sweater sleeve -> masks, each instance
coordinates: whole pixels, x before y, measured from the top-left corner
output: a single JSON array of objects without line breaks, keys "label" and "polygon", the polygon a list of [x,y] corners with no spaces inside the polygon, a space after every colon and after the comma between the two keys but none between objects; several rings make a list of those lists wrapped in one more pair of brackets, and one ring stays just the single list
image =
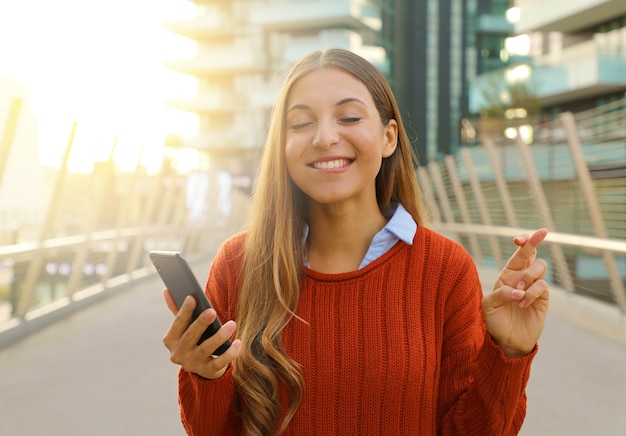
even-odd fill
[{"label": "sweater sleeve", "polygon": [[235,388],[232,376],[232,365],[223,376],[215,380],[204,379],[197,375],[186,371],[182,367],[179,371],[179,403],[181,420],[184,428],[188,435],[223,435],[240,433],[239,422],[236,415]]},{"label": "sweater sleeve", "polygon": [[531,362],[536,352],[536,348],[531,354],[519,359],[508,359],[488,334],[481,308],[482,290],[474,263],[463,249],[454,255],[462,257],[450,261],[449,270],[454,270],[454,265],[462,265],[458,273],[449,275],[456,278],[449,288],[449,293],[445,306],[445,318],[438,411],[439,434],[460,436],[465,435],[515,435],[519,432],[526,413],[526,397],[525,390],[529,375]]},{"label": "sweater sleeve", "polygon": [[[230,434],[240,434],[240,421],[237,411],[236,389],[232,374],[232,363],[224,375],[218,379],[208,380],[180,368],[178,379],[178,397],[181,420],[188,435]],[[236,293],[239,277],[240,255],[243,239],[242,235],[237,235],[225,243],[217,253],[211,267],[206,285],[206,293],[219,318],[223,323],[234,318],[234,312]]]}]

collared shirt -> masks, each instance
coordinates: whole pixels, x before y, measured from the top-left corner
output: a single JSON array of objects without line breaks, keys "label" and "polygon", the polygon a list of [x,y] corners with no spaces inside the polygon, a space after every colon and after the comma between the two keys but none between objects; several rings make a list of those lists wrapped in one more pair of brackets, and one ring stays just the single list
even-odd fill
[{"label": "collared shirt", "polygon": [[[392,206],[384,215],[392,214],[386,225],[377,233],[372,240],[365,256],[359,266],[360,270],[384,254],[396,244],[400,239],[411,246],[418,226],[412,217],[400,203]],[[304,231],[304,242],[307,239],[309,230],[308,224]],[[305,266],[310,267],[308,262],[305,258]]]}]

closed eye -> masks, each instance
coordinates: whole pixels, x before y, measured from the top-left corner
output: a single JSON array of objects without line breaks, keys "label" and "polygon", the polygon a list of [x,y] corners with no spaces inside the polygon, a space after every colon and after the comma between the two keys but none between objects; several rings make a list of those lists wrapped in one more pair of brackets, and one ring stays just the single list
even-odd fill
[{"label": "closed eye", "polygon": [[311,122],[307,122],[303,123],[298,123],[290,125],[290,129],[293,130],[300,130],[312,124]]},{"label": "closed eye", "polygon": [[355,123],[360,121],[362,119],[358,117],[349,117],[347,118],[343,118],[339,120],[340,122],[345,123]]}]

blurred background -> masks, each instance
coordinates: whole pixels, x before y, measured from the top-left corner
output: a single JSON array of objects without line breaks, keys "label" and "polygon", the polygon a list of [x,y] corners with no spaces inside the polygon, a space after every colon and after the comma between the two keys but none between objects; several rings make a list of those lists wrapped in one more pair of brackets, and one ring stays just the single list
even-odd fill
[{"label": "blurred background", "polygon": [[112,0],[97,3],[74,0],[0,0],[0,338],[5,346],[17,343],[36,330],[32,325],[46,325],[121,286],[132,286],[153,272],[147,256],[149,249],[181,250],[193,259],[208,260],[225,238],[245,225],[247,210],[271,109],[283,76],[293,62],[311,50],[341,46],[366,57],[386,75],[397,97],[421,165],[416,170],[430,207],[431,226],[464,244],[481,268],[499,269],[511,251],[511,237],[544,226],[551,230],[542,253],[550,266],[549,282],[563,292],[603,306],[623,326],[626,298],[626,3],[622,0],[231,0]]}]

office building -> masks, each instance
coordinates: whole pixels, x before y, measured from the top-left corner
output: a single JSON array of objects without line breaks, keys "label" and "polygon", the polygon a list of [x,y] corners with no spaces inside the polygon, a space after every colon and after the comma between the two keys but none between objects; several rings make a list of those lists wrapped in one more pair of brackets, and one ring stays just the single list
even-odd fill
[{"label": "office building", "polygon": [[209,157],[204,169],[230,172],[236,182],[254,174],[265,136],[270,112],[275,100],[283,75],[296,60],[311,50],[338,47],[349,49],[369,59],[386,73],[388,61],[379,43],[379,35],[381,23],[377,6],[370,0],[324,0],[320,1],[266,0],[238,1],[196,0],[196,16],[189,19],[166,22],[166,29],[197,41],[196,55],[189,59],[168,60],[166,67],[193,76],[198,80],[198,93],[194,98],[168,102],[172,107],[196,113],[199,120],[199,132],[196,137],[182,140],[180,145],[206,151]]},{"label": "office building", "polygon": [[405,111],[407,125],[414,136],[414,147],[422,164],[455,152],[461,142],[462,123],[469,115],[469,84],[477,75],[508,65],[512,59],[506,50],[505,41],[513,32],[513,26],[506,18],[506,13],[509,8],[509,0],[454,0],[443,2],[436,0],[415,1],[411,0],[382,0],[381,4],[383,44],[391,61],[390,81],[395,91],[401,107]]},{"label": "office building", "polygon": [[622,0],[553,0],[549,1],[529,0],[516,0],[515,5],[518,19],[515,25],[515,34],[527,41],[528,60],[514,65],[506,69],[480,75],[473,84],[470,107],[474,112],[478,112],[487,104],[480,91],[486,89],[499,82],[503,95],[512,86],[524,86],[539,103],[542,120],[554,118],[563,111],[579,112],[621,99],[626,91],[626,3]]},{"label": "office building", "polygon": [[402,0],[260,0],[240,1],[198,0],[196,17],[166,23],[166,30],[194,39],[198,46],[196,55],[190,59],[168,60],[168,68],[196,77],[199,84],[198,94],[193,99],[169,101],[173,107],[199,114],[199,133],[195,139],[184,139],[182,145],[211,151],[212,167],[227,168],[232,174],[253,172],[264,138],[268,117],[284,72],[297,58],[314,49],[343,47],[363,55],[377,65],[388,77],[397,97],[417,155],[423,164],[455,151],[461,143],[461,123],[471,112],[469,105],[470,84],[477,76],[510,64],[519,58],[507,51],[505,42],[513,32],[513,24],[505,18],[510,0],[452,0],[447,2]]}]

